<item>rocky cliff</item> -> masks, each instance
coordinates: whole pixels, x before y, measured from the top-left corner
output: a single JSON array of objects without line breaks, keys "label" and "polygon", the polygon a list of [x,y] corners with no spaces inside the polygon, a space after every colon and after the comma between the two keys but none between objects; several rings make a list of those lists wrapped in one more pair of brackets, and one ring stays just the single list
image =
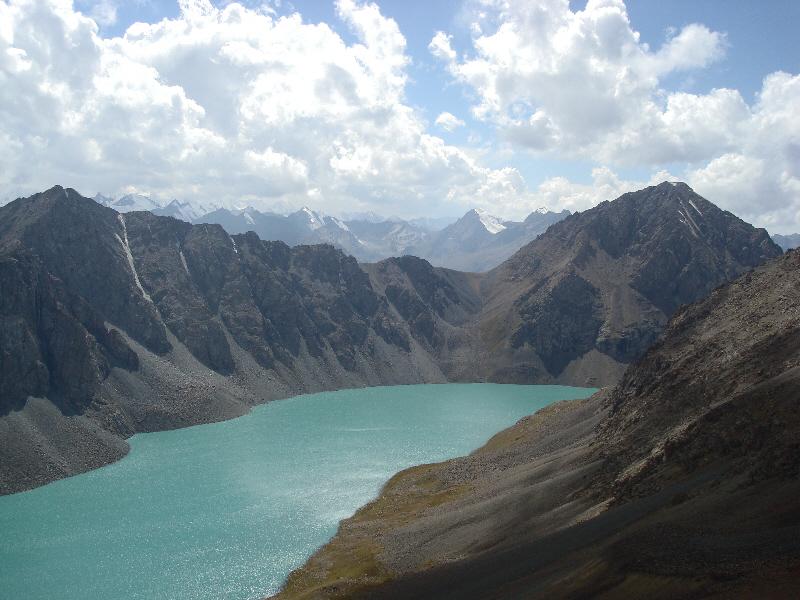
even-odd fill
[{"label": "rocky cliff", "polygon": [[278,598],[607,598],[795,598],[800,592],[800,410],[800,252],[794,251],[713,291],[707,299],[677,310],[662,338],[626,373],[618,385],[587,400],[559,403],[524,419],[469,456],[442,463],[415,467],[395,475],[377,498],[342,523],[335,538],[292,575]]}]

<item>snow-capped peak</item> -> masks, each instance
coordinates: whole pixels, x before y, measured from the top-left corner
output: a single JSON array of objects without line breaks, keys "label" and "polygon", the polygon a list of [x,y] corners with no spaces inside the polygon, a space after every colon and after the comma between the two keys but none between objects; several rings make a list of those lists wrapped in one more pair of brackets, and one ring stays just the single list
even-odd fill
[{"label": "snow-capped peak", "polygon": [[321,228],[324,224],[324,217],[307,207],[303,207],[300,212],[304,213],[308,221],[309,227],[314,230]]},{"label": "snow-capped peak", "polygon": [[482,209],[479,208],[474,210],[485,229],[490,233],[494,235],[506,229],[506,227],[499,218],[491,215]]},{"label": "snow-capped peak", "polygon": [[116,199],[99,194],[97,194],[94,199],[99,203],[112,208],[121,213],[136,211],[150,211],[161,208],[162,204],[149,196],[140,194],[128,194]]}]

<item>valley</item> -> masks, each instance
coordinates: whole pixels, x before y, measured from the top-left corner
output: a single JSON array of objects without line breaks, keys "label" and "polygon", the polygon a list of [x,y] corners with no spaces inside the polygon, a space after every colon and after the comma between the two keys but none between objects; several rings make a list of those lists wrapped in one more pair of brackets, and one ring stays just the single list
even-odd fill
[{"label": "valley", "polygon": [[800,376],[800,255],[796,250],[713,291],[708,298],[680,309],[668,325],[663,337],[635,364],[628,368],[619,384],[587,399],[557,403],[517,422],[470,455],[437,464],[414,467],[395,475],[377,498],[343,521],[336,536],[290,577],[277,599],[334,598],[518,598],[587,597],[602,589],[603,597],[697,598],[791,598],[797,594],[800,563],[800,520],[795,496],[800,490],[800,423],[796,407]]},{"label": "valley", "polygon": [[552,386],[516,386],[485,384],[448,384],[377,387],[306,395],[258,406],[246,416],[219,423],[131,437],[131,453],[119,462],[21,494],[0,497],[0,589],[3,597],[36,600],[58,596],[64,600],[100,600],[121,596],[157,600],[190,597],[196,600],[217,600],[222,597],[259,598],[278,591],[288,575],[334,534],[339,521],[370,500],[396,471],[413,465],[434,462],[471,452],[491,435],[524,415],[557,401],[586,397],[594,390]]},{"label": "valley", "polygon": [[220,225],[195,225],[145,212],[119,213],[60,186],[0,208],[0,280],[11,293],[3,295],[3,349],[0,430],[6,442],[0,449],[0,493],[16,492],[105,464],[126,454],[125,439],[133,434],[211,422],[242,415],[264,401],[305,393],[353,387],[454,381],[605,386],[615,383],[628,365],[656,339],[675,309],[782,252],[765,234],[693,193],[687,185],[662,183],[564,219],[485,276],[438,268],[410,255],[363,266],[330,245],[290,247],[282,242],[263,241],[252,232],[230,236]]},{"label": "valley", "polygon": [[800,2],[635,2],[627,0],[0,0],[0,600],[795,600],[800,598],[800,237]]}]

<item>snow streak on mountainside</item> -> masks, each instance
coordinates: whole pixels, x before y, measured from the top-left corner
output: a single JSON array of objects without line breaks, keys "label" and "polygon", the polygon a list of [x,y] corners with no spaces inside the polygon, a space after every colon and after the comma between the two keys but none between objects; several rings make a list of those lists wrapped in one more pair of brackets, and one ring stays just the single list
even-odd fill
[{"label": "snow streak on mountainside", "polygon": [[506,229],[506,227],[500,219],[491,215],[483,209],[475,209],[475,211],[478,215],[481,222],[488,232],[492,234],[496,234]]}]

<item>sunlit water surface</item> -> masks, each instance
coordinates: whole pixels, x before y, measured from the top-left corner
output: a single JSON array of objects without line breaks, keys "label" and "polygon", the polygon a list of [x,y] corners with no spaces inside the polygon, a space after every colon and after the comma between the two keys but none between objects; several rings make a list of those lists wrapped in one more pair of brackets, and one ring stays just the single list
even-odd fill
[{"label": "sunlit water surface", "polygon": [[412,465],[439,461],[470,452],[498,431],[530,413],[557,400],[586,397],[595,390],[557,386],[525,386],[478,384],[448,384],[386,387],[313,394],[259,406],[248,415],[225,422],[172,431],[137,435],[130,439],[131,453],[118,463],[23,493],[0,498],[0,598],[33,600],[194,599],[252,599],[277,591],[287,575],[336,532],[337,523],[373,497],[393,473]]}]

